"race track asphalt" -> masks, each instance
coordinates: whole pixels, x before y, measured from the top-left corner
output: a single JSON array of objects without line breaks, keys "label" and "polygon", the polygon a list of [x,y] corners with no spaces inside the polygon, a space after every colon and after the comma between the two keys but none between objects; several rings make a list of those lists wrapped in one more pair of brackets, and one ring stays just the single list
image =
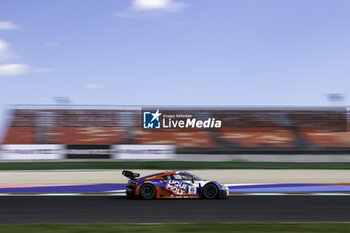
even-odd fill
[{"label": "race track asphalt", "polygon": [[0,224],[21,223],[115,223],[119,222],[128,223],[193,222],[285,222],[342,221],[350,221],[350,196],[236,196],[220,200],[197,200],[193,199],[179,200],[131,200],[124,197],[107,196],[4,196],[0,198]]}]

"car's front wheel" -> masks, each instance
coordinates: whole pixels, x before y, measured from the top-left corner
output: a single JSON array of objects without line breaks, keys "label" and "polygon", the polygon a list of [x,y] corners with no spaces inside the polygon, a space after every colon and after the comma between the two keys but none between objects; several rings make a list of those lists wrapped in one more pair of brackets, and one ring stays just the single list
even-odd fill
[{"label": "car's front wheel", "polygon": [[151,184],[145,184],[141,187],[140,192],[140,196],[143,198],[147,200],[154,199],[156,195],[156,191],[155,187]]},{"label": "car's front wheel", "polygon": [[203,196],[208,199],[212,199],[217,197],[218,195],[218,187],[214,184],[208,184],[204,186],[203,191]]}]

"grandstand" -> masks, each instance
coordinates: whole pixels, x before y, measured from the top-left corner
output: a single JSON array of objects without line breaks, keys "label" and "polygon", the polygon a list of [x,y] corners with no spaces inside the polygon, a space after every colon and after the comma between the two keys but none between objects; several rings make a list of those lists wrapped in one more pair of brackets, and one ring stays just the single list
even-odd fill
[{"label": "grandstand", "polygon": [[347,111],[343,108],[282,108],[278,109],[226,108],[203,108],[195,107],[193,111],[190,107],[172,110],[170,106],[164,109],[163,113],[171,114],[175,112],[179,113],[190,113],[194,117],[204,119],[210,117],[222,120],[222,128],[216,129],[169,129],[147,130],[142,129],[141,112],[141,107],[131,107],[109,106],[106,110],[102,107],[94,108],[90,106],[70,106],[69,108],[49,106],[32,107],[27,105],[11,109],[7,127],[2,144],[61,144],[84,145],[139,144],[168,144],[175,145],[178,151],[184,150],[195,153],[208,151],[212,153],[216,151],[225,152],[250,151],[254,152],[280,150],[288,151],[299,150],[306,150],[339,149],[346,150],[350,149],[350,134],[347,130]]}]

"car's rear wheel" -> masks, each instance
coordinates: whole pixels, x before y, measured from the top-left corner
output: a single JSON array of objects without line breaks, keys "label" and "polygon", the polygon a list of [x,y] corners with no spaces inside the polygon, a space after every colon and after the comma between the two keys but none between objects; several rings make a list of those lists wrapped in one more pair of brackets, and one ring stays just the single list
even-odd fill
[{"label": "car's rear wheel", "polygon": [[140,192],[140,196],[145,199],[150,200],[150,199],[154,199],[156,195],[156,191],[155,187],[151,184],[145,184],[141,187]]},{"label": "car's rear wheel", "polygon": [[216,185],[214,184],[208,184],[204,186],[203,191],[203,196],[208,199],[212,199],[217,197],[218,195],[218,189]]}]

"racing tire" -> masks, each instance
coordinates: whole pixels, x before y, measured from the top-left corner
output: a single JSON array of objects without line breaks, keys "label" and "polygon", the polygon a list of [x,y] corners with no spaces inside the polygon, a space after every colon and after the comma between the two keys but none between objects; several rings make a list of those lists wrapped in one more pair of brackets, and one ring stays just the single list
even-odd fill
[{"label": "racing tire", "polygon": [[154,199],[156,195],[156,191],[155,187],[151,184],[145,184],[141,187],[140,192],[140,196],[144,199],[149,200]]},{"label": "racing tire", "polygon": [[208,184],[203,187],[203,196],[207,199],[212,199],[217,198],[219,192],[218,187],[214,184]]}]

